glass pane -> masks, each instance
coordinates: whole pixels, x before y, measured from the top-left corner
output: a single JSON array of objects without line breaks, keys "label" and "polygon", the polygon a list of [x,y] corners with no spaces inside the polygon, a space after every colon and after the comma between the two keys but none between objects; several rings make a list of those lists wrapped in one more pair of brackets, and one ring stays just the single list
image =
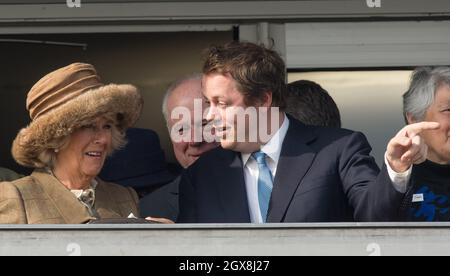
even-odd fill
[{"label": "glass pane", "polygon": [[377,160],[378,164],[381,165],[388,141],[405,125],[402,113],[402,95],[407,89],[411,71],[362,71],[328,72],[288,73],[288,82],[300,80],[310,80],[316,82],[329,92],[339,107],[343,126],[345,128],[363,132],[367,137],[373,148],[373,154]]}]

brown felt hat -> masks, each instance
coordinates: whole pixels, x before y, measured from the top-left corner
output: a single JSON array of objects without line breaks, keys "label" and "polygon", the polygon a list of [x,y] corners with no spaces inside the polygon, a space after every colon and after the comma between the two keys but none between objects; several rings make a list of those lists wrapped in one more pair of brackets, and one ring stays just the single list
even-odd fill
[{"label": "brown felt hat", "polygon": [[20,164],[27,167],[40,168],[46,166],[38,158],[41,153],[52,148],[55,141],[68,136],[83,125],[89,124],[96,118],[107,115],[112,115],[119,130],[123,132],[129,127],[133,126],[140,116],[143,105],[143,100],[141,95],[135,87],[131,85],[103,84],[94,67],[89,64],[75,63],[50,73],[37,82],[30,90],[27,97],[26,106],[32,120],[30,125],[20,131],[13,143],[12,152],[14,159]]}]

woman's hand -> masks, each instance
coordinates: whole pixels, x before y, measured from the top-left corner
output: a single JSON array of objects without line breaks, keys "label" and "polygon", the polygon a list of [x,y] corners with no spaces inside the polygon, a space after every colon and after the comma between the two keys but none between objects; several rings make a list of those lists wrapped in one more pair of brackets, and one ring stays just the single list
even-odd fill
[{"label": "woman's hand", "polygon": [[147,217],[146,220],[158,223],[167,224],[174,224],[176,223],[172,221],[172,220],[164,218]]}]

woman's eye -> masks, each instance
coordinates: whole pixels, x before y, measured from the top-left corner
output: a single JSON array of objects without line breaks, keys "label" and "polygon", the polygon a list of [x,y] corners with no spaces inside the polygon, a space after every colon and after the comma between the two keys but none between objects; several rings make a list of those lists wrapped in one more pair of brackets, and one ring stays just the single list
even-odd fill
[{"label": "woman's eye", "polygon": [[104,129],[108,129],[106,130],[112,129],[112,125],[110,124],[108,124],[104,126]]},{"label": "woman's eye", "polygon": [[94,127],[94,125],[90,124],[91,125],[85,125],[81,127],[84,129],[93,129]]}]

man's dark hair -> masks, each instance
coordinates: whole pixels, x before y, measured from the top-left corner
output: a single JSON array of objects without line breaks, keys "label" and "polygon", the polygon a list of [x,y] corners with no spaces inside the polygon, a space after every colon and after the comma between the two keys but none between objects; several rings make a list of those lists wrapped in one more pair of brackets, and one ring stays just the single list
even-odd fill
[{"label": "man's dark hair", "polygon": [[308,125],[334,127],[341,127],[341,121],[339,109],[334,101],[327,91],[318,84],[314,82],[305,80],[301,80],[295,82],[289,83],[287,87],[287,105],[286,112],[305,124]]},{"label": "man's dark hair", "polygon": [[272,93],[272,106],[277,106],[283,111],[285,107],[285,102],[284,97],[286,89],[286,68],[284,62],[277,52],[255,44],[246,42],[232,42],[221,46],[213,46],[207,49],[206,54],[206,59],[203,68],[203,72],[205,75],[217,73],[224,75],[230,75],[235,81],[237,86],[237,90],[243,94],[246,106],[251,106],[260,101],[265,93]]}]

